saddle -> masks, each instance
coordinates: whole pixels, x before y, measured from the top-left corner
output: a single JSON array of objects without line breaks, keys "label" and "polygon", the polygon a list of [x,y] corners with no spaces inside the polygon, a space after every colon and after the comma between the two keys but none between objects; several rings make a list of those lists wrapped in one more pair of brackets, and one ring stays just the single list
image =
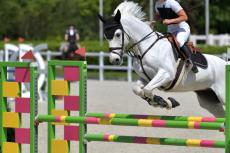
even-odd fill
[{"label": "saddle", "polygon": [[[180,83],[182,81],[183,77],[187,77],[187,74],[185,70],[186,68],[186,64],[185,60],[188,58],[184,52],[180,50],[180,48],[179,44],[176,39],[175,36],[169,33],[169,34],[164,35],[169,41],[170,42],[172,46],[175,59],[177,63],[176,65],[177,69],[174,80],[168,84],[169,85],[163,87],[163,86],[160,88],[166,91],[168,91],[172,89],[177,87]],[[203,54],[199,51],[201,50],[195,47],[194,46],[192,42],[188,42],[184,45],[187,45],[192,53],[191,58],[191,59],[195,65],[203,69],[207,69],[208,65],[207,61]]]},{"label": "saddle", "polygon": [[[207,69],[208,65],[207,61],[203,54],[202,54],[200,49],[194,46],[192,42],[186,42],[186,44],[192,53],[191,59],[194,63],[197,66],[203,69]],[[171,43],[176,61],[180,58],[180,59],[185,60],[188,58],[184,53],[184,52],[180,50],[180,47],[178,42],[173,34],[169,33],[168,33],[166,34],[165,35],[165,36],[169,41]]]}]

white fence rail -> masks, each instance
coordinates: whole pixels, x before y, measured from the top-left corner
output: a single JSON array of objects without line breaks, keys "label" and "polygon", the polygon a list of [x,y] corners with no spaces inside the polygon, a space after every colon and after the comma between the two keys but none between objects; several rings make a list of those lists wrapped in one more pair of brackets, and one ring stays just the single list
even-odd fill
[{"label": "white fence rail", "polygon": [[[87,68],[93,70],[99,70],[99,80],[102,81],[104,80],[104,71],[107,70],[118,70],[127,71],[127,80],[128,82],[132,82],[132,70],[133,72],[132,65],[132,58],[129,56],[125,55],[125,60],[127,60],[127,65],[117,66],[109,65],[105,65],[105,58],[108,58],[110,54],[102,52],[94,52],[86,53],[86,56],[89,57],[94,57],[98,58],[99,64],[97,65],[87,65]],[[41,55],[45,56],[47,61],[52,59],[52,57],[59,56],[61,56],[61,52],[54,52],[49,50],[46,52],[41,52]]]},{"label": "white fence rail", "polygon": [[[104,80],[105,70],[119,70],[126,71],[127,73],[127,80],[128,82],[132,82],[132,74],[133,70],[132,65],[132,59],[130,56],[124,55],[125,57],[124,61],[128,60],[126,61],[127,65],[117,66],[109,65],[105,65],[105,58],[108,58],[109,56],[109,54],[102,51],[100,52],[94,52],[86,53],[86,56],[89,57],[93,57],[98,58],[99,63],[97,64],[99,65],[87,65],[87,68],[93,70],[99,70],[99,80],[102,81]],[[45,59],[48,60],[52,59],[53,56],[61,56],[61,53],[59,52],[55,52],[47,50],[49,51],[40,53],[47,58]],[[230,60],[230,48],[228,48],[227,52],[220,55],[215,55],[227,61],[229,58]]]},{"label": "white fence rail", "polygon": [[[127,80],[128,82],[132,82],[132,74],[133,70],[132,65],[132,58],[126,55],[124,56],[126,57],[125,60],[127,60],[127,65],[117,66],[109,65],[105,65],[105,58],[108,58],[109,54],[101,51],[102,52],[94,52],[86,53],[86,56],[89,57],[93,57],[98,58],[98,60],[99,62],[97,66],[96,64],[92,65],[89,64],[87,67],[89,70],[98,70],[99,72],[99,80],[102,81],[104,80],[105,70],[119,70],[126,71],[127,73]],[[48,50],[49,51],[41,52],[40,52],[44,59],[44,60],[48,61],[52,59],[54,57],[61,56],[61,52],[56,52]],[[221,55],[216,55],[224,59],[229,59],[230,55],[230,48],[228,48],[228,52]],[[3,59],[3,55],[4,53],[1,49],[0,54],[0,58],[1,62]],[[40,72],[43,73],[47,73],[44,71]]]},{"label": "white fence rail", "polygon": [[[228,34],[214,35],[210,34],[210,36],[209,34],[207,38],[206,35],[191,35],[190,37],[190,41],[191,41],[195,44],[193,45],[201,44],[202,41],[204,45],[205,44],[216,46],[226,46],[230,45],[230,35]],[[208,39],[208,41],[206,44],[206,39]]]}]

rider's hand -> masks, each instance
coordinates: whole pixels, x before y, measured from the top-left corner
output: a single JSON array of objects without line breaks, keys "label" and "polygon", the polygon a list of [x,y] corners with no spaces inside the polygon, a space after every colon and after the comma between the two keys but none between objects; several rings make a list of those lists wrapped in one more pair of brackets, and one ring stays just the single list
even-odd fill
[{"label": "rider's hand", "polygon": [[171,24],[171,20],[169,19],[164,19],[163,22],[163,24],[167,25]]}]

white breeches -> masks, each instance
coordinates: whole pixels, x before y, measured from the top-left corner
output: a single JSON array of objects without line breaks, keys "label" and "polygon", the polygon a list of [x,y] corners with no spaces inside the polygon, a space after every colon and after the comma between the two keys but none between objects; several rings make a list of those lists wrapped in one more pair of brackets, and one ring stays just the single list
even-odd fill
[{"label": "white breeches", "polygon": [[187,42],[189,38],[190,34],[190,28],[188,27],[184,27],[182,28],[178,28],[178,30],[174,32],[170,32],[175,35],[178,42],[181,48],[185,43],[186,42]]}]

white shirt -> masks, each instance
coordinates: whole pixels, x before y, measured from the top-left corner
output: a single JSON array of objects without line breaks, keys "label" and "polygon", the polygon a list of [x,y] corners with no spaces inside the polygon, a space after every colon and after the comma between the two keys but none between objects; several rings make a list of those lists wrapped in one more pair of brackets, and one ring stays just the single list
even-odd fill
[{"label": "white shirt", "polygon": [[[155,9],[158,14],[159,12],[157,8],[171,8],[176,14],[183,9],[179,3],[175,0],[166,0],[163,2],[157,1],[155,5]],[[173,33],[177,32],[180,28],[190,29],[189,25],[184,21],[177,24],[174,24],[168,25],[168,32]]]}]

